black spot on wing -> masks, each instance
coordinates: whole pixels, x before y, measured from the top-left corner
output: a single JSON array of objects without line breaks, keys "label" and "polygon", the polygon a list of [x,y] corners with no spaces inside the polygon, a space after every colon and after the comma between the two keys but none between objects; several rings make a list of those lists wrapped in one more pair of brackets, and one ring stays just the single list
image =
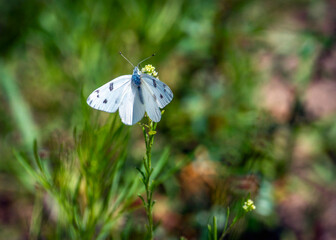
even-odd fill
[{"label": "black spot on wing", "polygon": [[161,100],[163,97],[161,93],[160,96]]},{"label": "black spot on wing", "polygon": [[107,103],[107,99],[106,98],[103,102],[105,105]]},{"label": "black spot on wing", "polygon": [[89,104],[91,105],[93,101],[92,99]]},{"label": "black spot on wing", "polygon": [[152,79],[153,83],[153,86],[156,88],[157,87],[155,79]]},{"label": "black spot on wing", "polygon": [[114,82],[110,83],[109,88],[110,91],[114,90],[113,89],[113,83]]}]

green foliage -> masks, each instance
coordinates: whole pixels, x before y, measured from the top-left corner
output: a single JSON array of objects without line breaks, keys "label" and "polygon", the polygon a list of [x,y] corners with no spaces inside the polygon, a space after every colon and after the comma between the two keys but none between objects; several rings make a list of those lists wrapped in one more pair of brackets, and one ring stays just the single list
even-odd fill
[{"label": "green foliage", "polygon": [[[21,164],[37,183],[36,187],[47,194],[43,196],[48,198],[48,207],[57,213],[55,221],[61,228],[57,227],[54,233],[48,233],[66,237],[68,239],[105,239],[112,235],[117,234],[119,225],[128,212],[132,211],[137,192],[140,190],[138,179],[133,176],[135,172],[126,172],[124,168],[126,159],[128,136],[128,130],[122,125],[118,124],[115,116],[101,127],[87,123],[81,132],[74,131],[74,141],[62,143],[51,152],[48,158],[41,159],[36,142],[34,144],[34,154],[32,158],[27,155],[15,151],[15,155]],[[41,199],[35,202],[36,207],[41,204]],[[31,223],[36,226],[37,221]]]}]

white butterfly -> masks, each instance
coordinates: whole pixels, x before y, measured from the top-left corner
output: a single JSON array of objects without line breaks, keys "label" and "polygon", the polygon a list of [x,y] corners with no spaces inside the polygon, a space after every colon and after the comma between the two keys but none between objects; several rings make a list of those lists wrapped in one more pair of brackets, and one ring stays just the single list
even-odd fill
[{"label": "white butterfly", "polygon": [[[114,113],[119,109],[119,114],[122,122],[127,125],[133,125],[142,119],[146,111],[152,121],[159,122],[161,118],[161,112],[160,108],[164,108],[173,99],[173,94],[171,90],[167,85],[156,78],[147,74],[142,73],[138,68],[141,63],[148,59],[148,57],[135,66],[131,63],[134,68],[132,75],[124,75],[116,78],[97,89],[90,94],[87,100],[88,105],[96,109],[107,112]],[[120,53],[129,63],[131,62]]]}]

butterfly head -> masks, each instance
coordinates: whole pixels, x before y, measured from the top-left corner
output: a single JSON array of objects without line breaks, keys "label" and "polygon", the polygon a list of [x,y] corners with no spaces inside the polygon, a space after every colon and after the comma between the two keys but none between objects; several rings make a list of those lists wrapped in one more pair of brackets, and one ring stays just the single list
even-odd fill
[{"label": "butterfly head", "polygon": [[154,56],[156,55],[154,54],[153,54],[149,57],[146,58],[141,61],[134,67],[134,66],[120,51],[119,53],[125,60],[131,64],[134,68],[132,76],[132,81],[135,85],[140,86],[141,82],[141,77],[140,79],[141,71],[138,69],[140,68],[140,64],[145,61]]},{"label": "butterfly head", "polygon": [[133,71],[133,74],[131,75],[140,75],[141,73],[141,72],[138,67],[139,66],[136,66]]}]

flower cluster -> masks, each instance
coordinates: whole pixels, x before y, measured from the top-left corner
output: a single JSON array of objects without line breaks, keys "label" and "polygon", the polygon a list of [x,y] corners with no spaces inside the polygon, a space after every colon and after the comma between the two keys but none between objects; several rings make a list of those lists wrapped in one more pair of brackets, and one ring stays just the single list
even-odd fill
[{"label": "flower cluster", "polygon": [[246,212],[248,212],[254,210],[256,208],[253,201],[250,199],[249,199],[244,203],[243,208]]},{"label": "flower cluster", "polygon": [[155,67],[149,64],[150,65],[147,65],[143,68],[141,70],[143,73],[156,77],[158,76],[158,74],[155,70]]}]

